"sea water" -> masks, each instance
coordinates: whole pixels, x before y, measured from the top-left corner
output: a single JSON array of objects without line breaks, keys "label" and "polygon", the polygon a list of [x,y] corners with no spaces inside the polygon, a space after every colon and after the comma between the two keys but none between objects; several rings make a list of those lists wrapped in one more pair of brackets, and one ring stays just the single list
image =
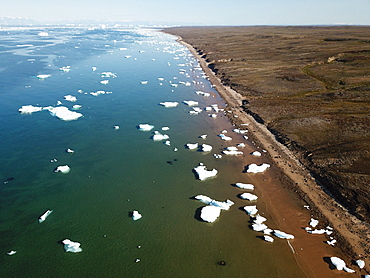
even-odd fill
[{"label": "sea water", "polygon": [[[253,151],[254,146],[241,135],[232,132],[233,128],[223,112],[212,118],[204,108],[213,104],[224,107],[223,102],[201,71],[197,62],[187,49],[175,41],[175,37],[153,30],[141,28],[87,28],[57,27],[41,28],[3,28],[0,33],[0,130],[1,134],[0,157],[0,277],[305,277],[296,263],[286,240],[276,239],[273,244],[262,241],[262,234],[251,230],[250,217],[243,211],[242,206],[257,203],[239,199],[239,194],[245,192],[232,185],[238,182],[250,183],[238,158],[224,156],[220,159],[215,158],[225,147],[245,143],[245,154]],[[212,224],[202,221],[199,216],[203,204],[192,197],[203,194],[220,201],[231,200],[236,204],[228,211],[222,211],[218,220]],[[52,116],[47,110],[23,115],[17,111],[22,105],[46,106],[65,106],[72,110],[74,104],[83,106],[78,112],[84,116],[74,121],[64,121]],[[199,181],[191,170],[200,163],[218,170],[216,178]],[[62,243],[65,238],[81,243],[82,253],[66,253]],[[210,154],[186,149],[186,143],[205,143],[214,146]],[[203,111],[198,115],[189,115],[191,108],[184,104],[184,100],[195,100]],[[151,140],[154,130],[169,135],[169,145]],[[153,124],[154,128],[151,132],[140,131],[137,126],[143,123]],[[233,138],[233,142],[225,142],[218,136],[223,129]],[[53,172],[59,165],[68,165],[71,170],[66,174]],[[167,101],[179,102],[177,107],[167,108],[158,104]],[[49,209],[54,211],[41,224],[37,219]],[[135,209],[143,216],[135,222],[130,216]],[[65,94],[77,97],[77,102],[69,102],[64,99]],[[90,94],[100,90],[111,93],[94,96]],[[196,90],[210,93],[209,97],[197,95]],[[115,77],[102,77],[102,72],[112,72]],[[41,74],[51,75],[43,80],[36,77]],[[48,36],[38,36],[41,31],[48,32]],[[14,255],[6,255],[11,250],[17,251]],[[108,84],[102,85],[101,80],[109,80]],[[59,69],[69,66],[69,72]],[[198,137],[207,133],[206,140]],[[162,127],[169,127],[168,131],[161,131]],[[65,152],[69,147],[74,153]]]}]

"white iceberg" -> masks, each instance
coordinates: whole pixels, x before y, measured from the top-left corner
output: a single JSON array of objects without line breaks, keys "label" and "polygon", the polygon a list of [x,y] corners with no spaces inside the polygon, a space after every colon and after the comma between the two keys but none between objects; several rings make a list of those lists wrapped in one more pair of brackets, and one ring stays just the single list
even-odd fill
[{"label": "white iceberg", "polygon": [[117,130],[121,127],[117,125],[113,127],[116,131]]},{"label": "white iceberg", "polygon": [[278,230],[274,230],[274,235],[279,238],[288,239],[294,239],[294,236],[290,234],[288,234],[282,231]]},{"label": "white iceberg", "polygon": [[220,215],[221,211],[221,208],[211,205],[207,205],[209,206],[206,206],[201,209],[201,213],[200,215],[201,219],[207,222],[209,222],[211,223],[217,220],[217,219]]},{"label": "white iceberg", "polygon": [[197,106],[199,103],[196,101],[188,100],[190,101],[184,101],[182,102],[189,106]]},{"label": "white iceberg", "polygon": [[242,151],[230,150],[226,150],[222,151],[223,154],[228,155],[242,155],[243,153]]},{"label": "white iceberg", "polygon": [[140,81],[141,84],[148,84],[148,81]]},{"label": "white iceberg", "polygon": [[317,229],[313,230],[307,230],[308,233],[313,234],[325,234],[329,235],[333,233],[332,232],[331,230],[321,229]]},{"label": "white iceberg", "polygon": [[165,134],[162,134],[157,131],[155,131],[153,136],[152,137],[153,140],[156,141],[160,141],[164,140],[169,139],[169,136]]},{"label": "white iceberg", "polygon": [[47,210],[44,214],[40,216],[38,222],[39,220],[39,224],[40,223],[44,222],[49,215],[54,211],[52,210]]},{"label": "white iceberg", "polygon": [[56,172],[60,172],[64,174],[66,174],[70,172],[70,167],[67,165],[63,165],[65,166],[59,166],[53,171]]},{"label": "white iceberg", "polygon": [[254,186],[253,184],[237,183],[235,185],[240,188],[250,190],[254,190]]},{"label": "white iceberg", "polygon": [[274,240],[275,239],[270,236],[266,235],[264,235],[264,240],[268,242],[273,242]]},{"label": "white iceberg", "polygon": [[178,104],[178,102],[161,102],[160,105],[161,105],[168,108],[176,107]]},{"label": "white iceberg", "polygon": [[254,223],[253,225],[252,223],[252,228],[254,231],[258,231],[259,232],[264,230],[268,228],[268,226],[262,223]]},{"label": "white iceberg", "polygon": [[153,125],[147,124],[139,124],[139,130],[144,131],[149,131],[153,129],[154,127]]},{"label": "white iceberg", "polygon": [[359,268],[363,269],[365,266],[365,261],[358,259],[360,260],[357,260],[355,261]]},{"label": "white iceberg", "polygon": [[337,241],[336,239],[331,239],[333,240],[328,241],[330,240],[326,241],[326,243],[329,245],[334,246]]},{"label": "white iceberg", "polygon": [[142,216],[138,211],[134,210],[132,214],[132,218],[134,221],[138,220],[142,218]]},{"label": "white iceberg", "polygon": [[7,255],[11,255],[10,256],[15,254],[18,252],[14,250],[10,250],[12,251],[7,252]]},{"label": "white iceberg", "polygon": [[44,109],[49,111],[51,115],[59,118],[62,120],[67,121],[76,120],[84,115],[81,114],[81,113],[70,111],[67,107],[61,106],[57,107],[48,107],[44,108]]},{"label": "white iceberg", "polygon": [[69,95],[68,95],[64,96],[64,97],[66,101],[75,102],[77,101],[77,98],[75,96]]},{"label": "white iceberg", "polygon": [[48,32],[42,31],[43,32],[39,32],[38,35],[38,36],[42,37],[46,37],[49,36]]},{"label": "white iceberg", "polygon": [[243,208],[247,213],[248,215],[253,216],[257,214],[258,212],[257,206],[255,205],[251,205],[253,206],[244,206]]},{"label": "white iceberg", "polygon": [[207,135],[205,133],[204,135],[200,135],[199,138],[206,139],[207,137]]},{"label": "white iceberg", "polygon": [[25,105],[27,106],[23,106],[17,110],[19,111],[19,112],[23,114],[30,114],[35,112],[42,111],[43,109],[42,107],[38,107],[30,105]]},{"label": "white iceberg", "polygon": [[208,178],[210,178],[216,176],[218,172],[216,169],[211,170],[207,170],[206,166],[203,165],[203,163],[200,163],[199,166],[198,166],[193,169],[196,173],[200,181],[201,179],[202,181]]},{"label": "white iceberg", "polygon": [[257,224],[261,224],[267,220],[266,218],[258,214],[254,217],[256,218],[252,221]]},{"label": "white iceberg", "polygon": [[232,138],[227,136],[224,134],[219,134],[221,135],[217,135],[223,140],[228,141],[232,140]]},{"label": "white iceberg", "polygon": [[41,79],[45,79],[51,76],[47,74],[40,74],[36,76],[38,77],[36,78]]},{"label": "white iceberg", "polygon": [[100,81],[101,84],[106,85],[109,83],[109,80],[104,80]]},{"label": "white iceberg", "polygon": [[268,167],[269,169],[270,165],[265,163],[264,163],[260,165],[254,164],[254,163],[247,166],[248,167],[246,171],[248,173],[257,173],[264,172]]},{"label": "white iceberg", "polygon": [[186,146],[187,148],[193,150],[193,149],[197,149],[198,147],[198,143],[187,143]]},{"label": "white iceberg", "polygon": [[212,150],[212,146],[207,144],[202,144],[201,147],[201,151],[204,152],[210,152]]},{"label": "white iceberg", "polygon": [[161,128],[162,131],[166,131],[170,130],[170,128],[166,126],[165,126]]},{"label": "white iceberg", "polygon": [[64,72],[69,72],[70,70],[70,66],[67,66],[59,68],[59,70],[63,71]]},{"label": "white iceberg", "polygon": [[260,157],[262,155],[259,151],[255,151],[251,153],[251,155]]},{"label": "white iceberg", "polygon": [[330,257],[331,263],[335,266],[337,270],[343,270],[349,273],[354,273],[355,271],[347,267],[344,261],[341,259],[337,257]]},{"label": "white iceberg", "polygon": [[223,210],[229,210],[229,209],[233,204],[234,206],[234,202],[230,201],[232,200],[227,200],[223,202],[214,200],[207,196],[203,195],[198,195],[194,198],[208,205],[212,205],[213,206],[218,207]]},{"label": "white iceberg", "polygon": [[72,109],[77,110],[81,109],[82,107],[82,105],[74,105],[73,104]]},{"label": "white iceberg", "polygon": [[80,247],[81,244],[77,242],[74,242],[68,239],[66,239],[61,242],[64,244],[64,248],[66,252],[71,252],[75,253],[82,252],[82,249]]},{"label": "white iceberg", "polygon": [[199,91],[194,92],[198,95],[204,96],[205,97],[209,97],[210,95],[210,93]]},{"label": "white iceberg", "polygon": [[71,154],[74,153],[74,150],[70,149],[69,147],[66,151],[66,152]]},{"label": "white iceberg", "polygon": [[248,130],[235,129],[233,130],[235,133],[244,134],[248,132]]},{"label": "white iceberg", "polygon": [[309,223],[310,226],[314,228],[318,225],[319,221],[315,219],[311,218],[310,222]]},{"label": "white iceberg", "polygon": [[258,198],[259,197],[255,195],[250,193],[244,193],[240,195],[241,198],[246,200],[253,201],[257,200]]},{"label": "white iceberg", "polygon": [[115,74],[111,72],[102,72],[101,77],[102,78],[107,78],[112,77],[113,78],[117,77],[116,74]]}]

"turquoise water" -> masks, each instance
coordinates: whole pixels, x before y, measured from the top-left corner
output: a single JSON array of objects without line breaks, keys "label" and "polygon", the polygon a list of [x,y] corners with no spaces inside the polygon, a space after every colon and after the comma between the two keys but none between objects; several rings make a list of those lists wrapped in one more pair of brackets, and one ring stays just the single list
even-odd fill
[{"label": "turquoise water", "polygon": [[[251,230],[248,216],[240,209],[249,203],[237,197],[242,191],[231,185],[237,182],[250,182],[239,159],[234,157],[213,158],[213,154],[221,152],[224,147],[243,142],[247,144],[245,152],[252,151],[254,147],[239,134],[232,133],[233,127],[221,113],[215,120],[204,111],[198,115],[189,115],[190,108],[181,102],[185,100],[198,100],[200,109],[213,104],[225,105],[197,67],[197,62],[173,37],[153,30],[133,29],[97,29],[49,28],[49,37],[39,37],[37,29],[1,31],[0,54],[2,60],[0,127],[1,131],[0,204],[1,211],[0,240],[0,277],[304,277],[284,240],[269,244],[258,238],[261,234]],[[83,117],[75,121],[63,121],[51,116],[46,110],[27,115],[17,112],[22,105],[55,106],[59,100],[70,109],[75,104],[82,105]],[[231,198],[236,204],[228,211],[224,211],[215,223],[207,223],[199,220],[199,211],[203,204],[191,198],[201,193],[221,201]],[[137,127],[141,123],[150,123],[157,130],[170,136],[171,146],[151,140],[152,132],[140,132]],[[192,171],[201,161],[210,169],[216,168],[219,172],[216,178],[204,181],[198,181]],[[212,144],[213,152],[206,154],[186,149],[183,145],[194,142]],[[82,253],[65,253],[61,241],[66,238],[81,243]],[[226,143],[217,136],[225,128],[233,139],[233,143]],[[71,171],[67,174],[53,172],[58,165],[70,165]],[[54,212],[42,223],[38,224],[38,217],[50,208]],[[176,101],[180,104],[174,108],[166,108],[158,104],[164,101]],[[139,221],[132,221],[130,213],[136,209],[144,216]],[[114,72],[117,78],[101,78],[101,72]],[[194,93],[199,90],[212,93],[212,97],[205,98]],[[65,101],[63,95],[76,95],[77,103]],[[88,93],[100,90],[113,92],[95,97]],[[42,80],[35,78],[39,74],[50,74],[49,78]],[[60,66],[71,66],[70,72],[59,71]],[[172,87],[180,82],[191,82],[191,86],[180,85]],[[109,79],[109,84],[103,86],[99,81]],[[202,134],[208,134],[207,140],[197,138]],[[226,266],[217,265],[217,261],[226,261]],[[11,250],[17,250],[16,255],[6,255]],[[170,127],[169,131],[161,131],[162,126]],[[67,148],[74,150],[73,154],[66,153]],[[23,48],[18,44],[33,44]]]}]

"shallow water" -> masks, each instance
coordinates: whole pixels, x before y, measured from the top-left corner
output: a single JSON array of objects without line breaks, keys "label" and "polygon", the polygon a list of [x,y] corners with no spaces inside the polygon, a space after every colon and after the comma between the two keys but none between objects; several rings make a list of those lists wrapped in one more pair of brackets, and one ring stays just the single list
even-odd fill
[{"label": "shallow water", "polygon": [[[174,37],[157,32],[132,29],[116,29],[96,30],[55,28],[48,30],[49,38],[37,37],[38,29],[1,31],[0,54],[7,62],[2,65],[0,125],[1,137],[0,179],[5,182],[0,186],[1,223],[0,228],[0,277],[304,277],[285,240],[277,240],[272,244],[262,241],[260,233],[250,230],[250,219],[241,208],[250,203],[237,197],[243,191],[231,185],[237,182],[251,182],[247,175],[242,173],[243,165],[238,158],[225,156],[219,160],[212,156],[227,146],[242,142],[246,143],[245,153],[253,152],[254,146],[240,135],[232,132],[233,127],[221,113],[215,120],[204,111],[198,115],[189,115],[190,108],[181,102],[185,100],[197,100],[201,108],[216,103],[223,107],[222,100],[196,67],[197,63],[185,48],[176,42]],[[74,103],[82,105],[83,118],[68,122],[52,117],[46,110],[27,115],[16,112],[23,105],[47,106],[56,104],[59,99],[69,109]],[[203,204],[191,198],[201,193],[221,201],[230,199],[236,203],[229,211],[224,211],[215,223],[207,223],[199,220],[199,211]],[[140,132],[136,126],[141,123],[153,124],[157,130],[170,136],[171,146],[150,139],[152,132]],[[198,181],[192,171],[202,161],[209,169],[216,168],[219,172],[216,178],[204,181]],[[61,240],[66,238],[79,242],[84,252],[76,254],[64,252]],[[189,143],[206,143],[213,145],[213,151],[207,154],[185,149],[184,144]],[[56,166],[68,164],[72,170],[68,174],[54,173]],[[234,140],[228,144],[217,136],[224,128]],[[157,104],[164,101],[176,101],[180,103],[176,108],[166,108]],[[134,222],[129,215],[133,210],[138,210],[144,217]],[[49,208],[54,212],[40,225],[38,219]],[[77,96],[77,103],[65,102],[63,96],[69,94]],[[99,90],[111,91],[112,94],[93,96],[88,93]],[[179,85],[179,81],[190,81],[192,86],[171,87],[170,82]],[[101,78],[101,72],[114,72],[117,78]],[[198,90],[212,93],[212,97],[205,98],[194,93]],[[71,66],[70,72],[62,72],[57,69],[62,66]],[[37,80],[37,74],[51,74],[44,80]],[[33,44],[19,52],[19,44]],[[12,256],[5,255],[10,249],[18,252]],[[104,79],[110,79],[108,86],[99,83]],[[206,141],[197,137],[203,134],[208,134]],[[226,266],[217,265],[217,261],[226,261]],[[163,126],[171,127],[169,131],[160,131]],[[73,154],[65,153],[66,148],[74,150]],[[187,74],[181,74],[179,69],[184,69]],[[267,222],[273,227],[272,219]],[[263,205],[263,199],[256,203]]]}]

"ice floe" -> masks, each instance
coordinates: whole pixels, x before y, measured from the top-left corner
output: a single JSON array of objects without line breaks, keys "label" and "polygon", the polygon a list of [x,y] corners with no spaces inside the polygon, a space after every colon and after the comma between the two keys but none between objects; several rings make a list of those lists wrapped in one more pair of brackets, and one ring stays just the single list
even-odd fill
[{"label": "ice floe", "polygon": [[343,260],[338,257],[330,257],[330,259],[331,263],[335,266],[337,270],[343,270],[349,273],[354,273],[355,271],[347,267],[345,262],[343,261],[345,260]]},{"label": "ice floe", "polygon": [[169,136],[165,134],[162,134],[157,131],[155,131],[153,136],[152,137],[153,140],[156,141],[160,141],[164,140],[169,139]]},{"label": "ice floe", "polygon": [[211,170],[207,170],[206,166],[201,163],[200,162],[199,166],[198,166],[193,169],[196,173],[200,181],[201,179],[202,181],[208,178],[210,178],[216,176],[218,172],[216,169]]},{"label": "ice floe", "polygon": [[103,94],[110,94],[113,92],[103,91],[104,90],[100,90],[98,91],[89,93],[92,94],[90,95],[97,96]]},{"label": "ice floe", "polygon": [[237,183],[235,185],[240,188],[250,190],[254,190],[254,186],[253,184]]},{"label": "ice floe", "polygon": [[10,250],[12,251],[7,252],[7,255],[11,255],[10,256],[15,254],[18,252],[14,250]]},{"label": "ice floe", "polygon": [[243,153],[242,151],[234,150],[226,150],[222,151],[223,154],[228,155],[242,155]]},{"label": "ice floe", "polygon": [[64,248],[66,252],[71,252],[75,253],[82,252],[82,250],[80,246],[81,244],[77,242],[74,242],[68,239],[66,239],[61,242],[64,244]]},{"label": "ice floe", "polygon": [[274,232],[273,232],[276,237],[286,239],[294,239],[294,236],[290,234],[288,234],[282,231],[278,230],[274,230]]},{"label": "ice floe", "polygon": [[42,111],[43,109],[42,107],[38,107],[30,105],[25,105],[27,106],[22,106],[18,111],[23,114],[31,114],[35,112]]},{"label": "ice floe", "polygon": [[205,133],[204,135],[200,135],[199,138],[206,139],[207,137],[207,135]]},{"label": "ice floe", "polygon": [[307,232],[311,234],[325,234],[329,235],[332,234],[333,231],[325,229],[318,229],[312,230],[306,229]]},{"label": "ice floe", "polygon": [[165,126],[160,129],[163,131],[168,131],[170,128],[166,126]]},{"label": "ice floe", "polygon": [[140,129],[138,130],[145,131],[151,131],[154,127],[153,125],[147,124],[139,124],[138,128]]},{"label": "ice floe", "polygon": [[241,198],[246,200],[253,201],[257,200],[258,198],[259,197],[255,195],[250,193],[244,193],[240,195]]},{"label": "ice floe", "polygon": [[107,78],[112,77],[113,78],[117,77],[117,75],[111,72],[102,72],[101,77],[102,78]]},{"label": "ice floe", "polygon": [[221,211],[221,208],[211,205],[207,205],[209,206],[206,206],[201,209],[201,213],[200,215],[201,219],[207,222],[209,222],[211,223],[217,220],[217,219],[220,215]]},{"label": "ice floe", "polygon": [[273,242],[274,240],[274,238],[270,236],[266,235],[264,235],[264,240],[268,242]]},{"label": "ice floe", "polygon": [[223,140],[228,141],[232,140],[232,138],[227,136],[224,134],[219,134],[218,136]]},{"label": "ice floe", "polygon": [[264,163],[260,165],[258,165],[253,163],[247,166],[246,167],[246,171],[244,172],[251,173],[259,173],[263,172],[270,167],[270,165],[265,163]]},{"label": "ice floe", "polygon": [[62,106],[58,106],[60,107],[48,107],[44,108],[44,109],[49,111],[51,115],[56,117],[62,120],[67,121],[76,120],[84,115],[81,115],[83,114],[77,112],[71,111],[66,107]]},{"label": "ice floe", "polygon": [[210,152],[212,150],[212,146],[207,144],[203,144],[200,146],[200,150],[203,152]]},{"label": "ice floe", "polygon": [[259,151],[255,151],[251,153],[251,155],[260,157],[262,155]]},{"label": "ice floe", "polygon": [[59,70],[63,71],[64,72],[69,72],[70,70],[70,66],[67,66],[59,68]]},{"label": "ice floe", "polygon": [[314,228],[318,225],[319,221],[313,218],[312,217],[309,223],[310,226]]},{"label": "ice floe", "polygon": [[101,84],[106,85],[109,83],[109,80],[104,80],[100,81]]},{"label": "ice floe", "polygon": [[44,214],[40,216],[38,222],[40,223],[44,222],[49,215],[54,211],[52,210],[47,210]]},{"label": "ice floe", "polygon": [[197,149],[198,147],[198,143],[187,143],[186,146],[187,148],[193,150],[193,149]]},{"label": "ice floe", "polygon": [[39,32],[38,35],[38,36],[42,37],[46,37],[49,36],[48,32],[42,31],[43,32]]},{"label": "ice floe", "polygon": [[199,103],[196,101],[188,100],[190,101],[184,101],[182,102],[189,106],[197,106]]},{"label": "ice floe", "polygon": [[197,91],[195,92],[198,96],[199,95],[206,97],[209,97],[210,95],[210,93],[205,92],[201,91]]},{"label": "ice floe", "polygon": [[363,269],[365,266],[365,261],[358,259],[360,260],[357,260],[355,261],[359,268]]},{"label": "ice floe", "polygon": [[64,174],[66,174],[70,172],[70,167],[67,165],[63,165],[65,166],[59,166],[53,171],[56,172],[60,172]]},{"label": "ice floe", "polygon": [[259,232],[264,230],[268,228],[268,226],[262,223],[254,223],[252,224],[252,228],[254,231],[258,231]]},{"label": "ice floe", "polygon": [[45,79],[51,76],[52,75],[46,74],[41,74],[37,75],[37,78],[40,79]]},{"label": "ice floe", "polygon": [[243,208],[247,213],[250,216],[255,216],[258,212],[257,206],[256,205],[252,205],[250,206],[244,206]]},{"label": "ice floe", "polygon": [[135,209],[132,213],[132,218],[134,221],[138,220],[142,218],[142,215],[136,210]]},{"label": "ice floe", "polygon": [[82,108],[82,106],[80,105],[73,105],[72,108],[74,110],[78,110]]},{"label": "ice floe", "polygon": [[64,97],[66,101],[75,102],[77,101],[77,98],[75,96],[69,95],[68,95],[64,96]]},{"label": "ice floe", "polygon": [[328,243],[326,244],[333,246],[334,246],[337,241],[336,239],[332,239],[325,242]]},{"label": "ice floe", "polygon": [[75,151],[69,148],[65,151],[68,153],[73,154],[74,152]]},{"label": "ice floe", "polygon": [[161,105],[168,108],[177,107],[178,103],[179,102],[161,102],[160,105]]}]

